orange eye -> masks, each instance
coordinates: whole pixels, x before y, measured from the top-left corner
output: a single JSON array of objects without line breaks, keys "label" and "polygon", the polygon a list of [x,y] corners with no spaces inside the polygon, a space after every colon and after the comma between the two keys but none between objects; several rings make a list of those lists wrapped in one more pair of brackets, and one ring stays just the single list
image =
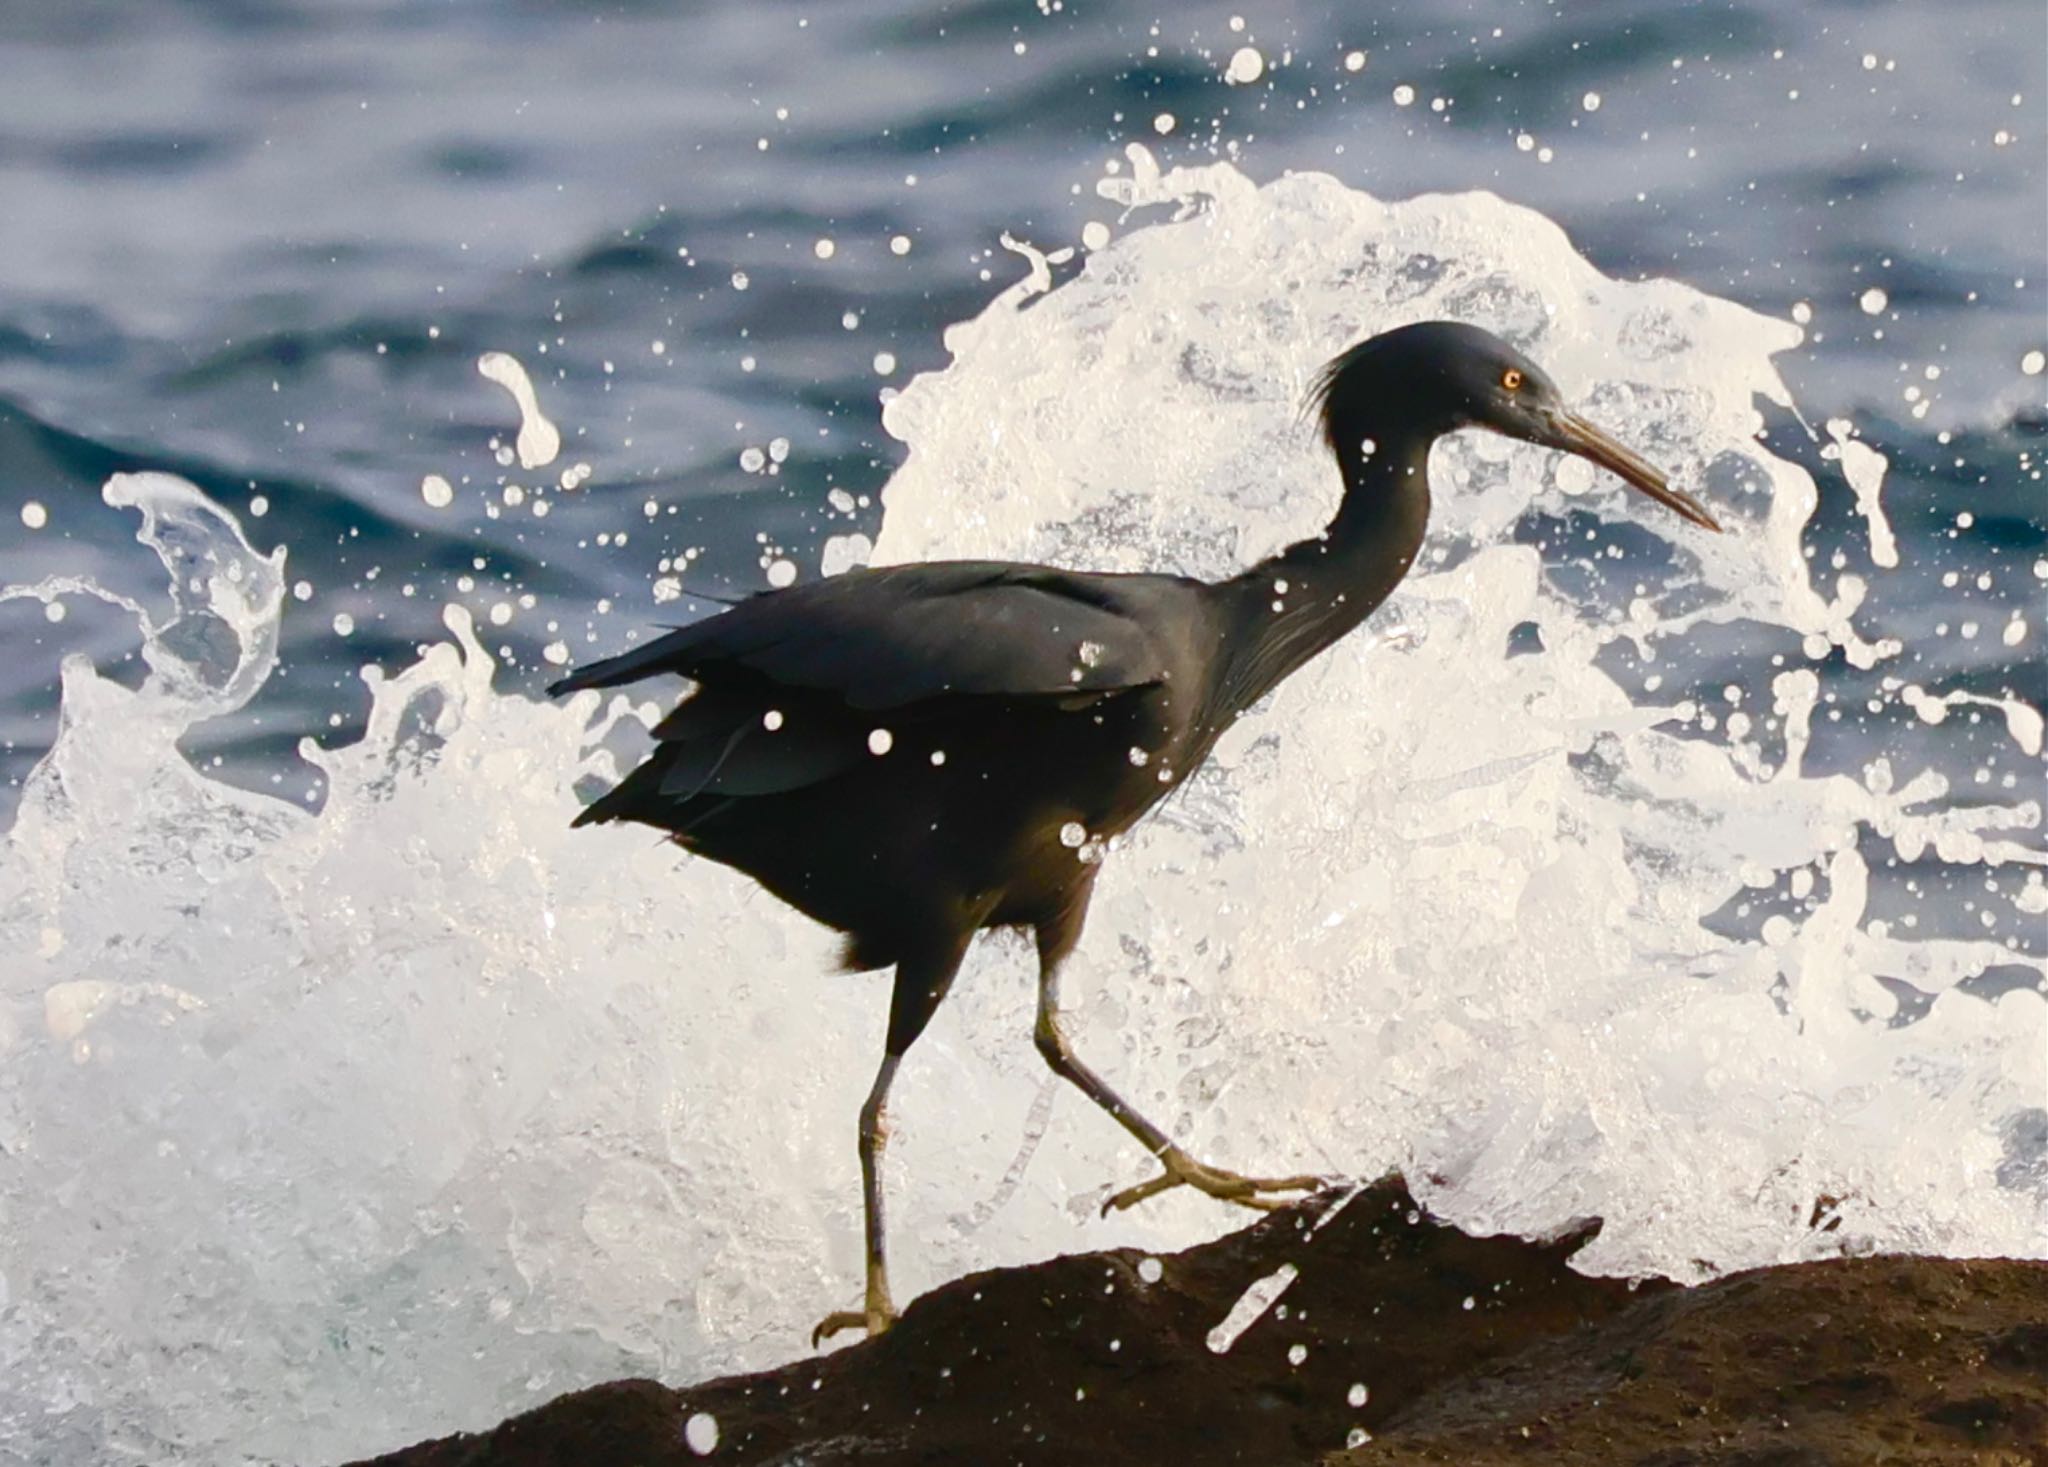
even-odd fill
[{"label": "orange eye", "polygon": [[1523,385],[1524,375],[1519,369],[1510,368],[1505,371],[1501,380],[1503,387],[1510,391],[1517,391]]}]

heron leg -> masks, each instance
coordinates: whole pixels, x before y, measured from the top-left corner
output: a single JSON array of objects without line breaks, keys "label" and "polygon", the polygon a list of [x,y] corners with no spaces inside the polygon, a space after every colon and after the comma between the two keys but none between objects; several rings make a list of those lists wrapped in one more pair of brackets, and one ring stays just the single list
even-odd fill
[{"label": "heron leg", "polygon": [[861,1329],[872,1339],[888,1329],[898,1317],[887,1282],[884,1196],[880,1169],[887,1141],[886,1096],[905,1051],[918,1037],[950,987],[966,949],[965,937],[939,953],[900,959],[897,969],[885,1053],[859,1115],[859,1144],[865,1219],[865,1296],[862,1310],[835,1311],[819,1323],[811,1335],[814,1346],[842,1330]]},{"label": "heron leg", "polygon": [[1162,1192],[1185,1184],[1221,1200],[1257,1210],[1272,1210],[1292,1199],[1264,1194],[1313,1192],[1325,1185],[1322,1178],[1310,1175],[1276,1178],[1250,1178],[1200,1162],[1172,1142],[1165,1132],[1141,1114],[1074,1054],[1061,1029],[1059,1019],[1059,968],[1079,935],[1088,895],[1086,889],[1060,918],[1037,927],[1040,962],[1039,997],[1033,1042],[1050,1067],[1100,1106],[1162,1164],[1163,1174],[1114,1194],[1103,1204],[1102,1213],[1126,1209]]},{"label": "heron leg", "polygon": [[886,1269],[883,1195],[880,1176],[881,1157],[886,1145],[885,1110],[887,1092],[900,1063],[901,1053],[892,1050],[885,1054],[860,1113],[858,1137],[865,1215],[865,1299],[862,1311],[834,1311],[815,1327],[812,1337],[813,1346],[844,1329],[863,1329],[871,1338],[885,1331],[898,1316],[889,1292]]}]

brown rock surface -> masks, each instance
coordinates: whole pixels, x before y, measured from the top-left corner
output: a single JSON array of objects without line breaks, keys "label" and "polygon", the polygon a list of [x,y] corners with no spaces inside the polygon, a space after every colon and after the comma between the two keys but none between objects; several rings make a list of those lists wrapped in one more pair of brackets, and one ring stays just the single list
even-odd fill
[{"label": "brown rock surface", "polygon": [[[1321,1197],[1210,1244],[1160,1258],[1157,1277],[1136,1251],[1087,1254],[965,1278],[927,1294],[881,1339],[765,1372],[678,1389],[632,1380],[579,1391],[480,1434],[451,1437],[379,1458],[375,1467],[671,1467],[705,1460],[686,1444],[683,1424],[702,1411],[718,1423],[714,1462],[813,1467],[858,1463],[1087,1464],[1091,1467],[1195,1467],[1205,1463],[1472,1464],[1559,1462],[1657,1467],[1822,1467],[1826,1464],[2048,1464],[2048,1263],[1882,1257],[1763,1269],[1692,1290],[1581,1277],[1564,1262],[1598,1224],[1551,1242],[1471,1237],[1422,1214],[1396,1179],[1341,1199]],[[1289,1266],[1298,1272],[1283,1294],[1222,1351],[1211,1336],[1252,1284]]]}]

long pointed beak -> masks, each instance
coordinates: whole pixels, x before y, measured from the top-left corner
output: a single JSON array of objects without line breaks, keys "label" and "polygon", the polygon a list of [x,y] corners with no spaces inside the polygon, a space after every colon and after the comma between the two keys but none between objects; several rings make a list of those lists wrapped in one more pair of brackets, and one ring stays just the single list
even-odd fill
[{"label": "long pointed beak", "polygon": [[1700,527],[1719,533],[1723,529],[1701,502],[1669,485],[1666,475],[1602,429],[1576,414],[1558,413],[1554,419],[1550,445],[1571,452],[1609,470],[1636,489]]}]

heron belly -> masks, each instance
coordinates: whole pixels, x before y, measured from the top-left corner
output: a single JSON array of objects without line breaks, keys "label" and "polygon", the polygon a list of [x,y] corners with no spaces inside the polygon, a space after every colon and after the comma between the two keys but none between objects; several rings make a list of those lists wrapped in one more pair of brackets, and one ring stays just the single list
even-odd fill
[{"label": "heron belly", "polygon": [[940,922],[978,926],[1030,923],[1057,909],[1076,885],[1090,877],[1104,840],[1128,828],[1178,780],[1170,765],[1151,756],[1144,741],[1165,742],[1157,714],[1132,697],[1077,710],[978,705],[960,717],[913,722],[892,729],[886,750],[812,786],[763,796],[729,799],[700,816],[679,839],[688,849],[748,873],[783,900],[824,924],[885,948],[901,933]]}]

